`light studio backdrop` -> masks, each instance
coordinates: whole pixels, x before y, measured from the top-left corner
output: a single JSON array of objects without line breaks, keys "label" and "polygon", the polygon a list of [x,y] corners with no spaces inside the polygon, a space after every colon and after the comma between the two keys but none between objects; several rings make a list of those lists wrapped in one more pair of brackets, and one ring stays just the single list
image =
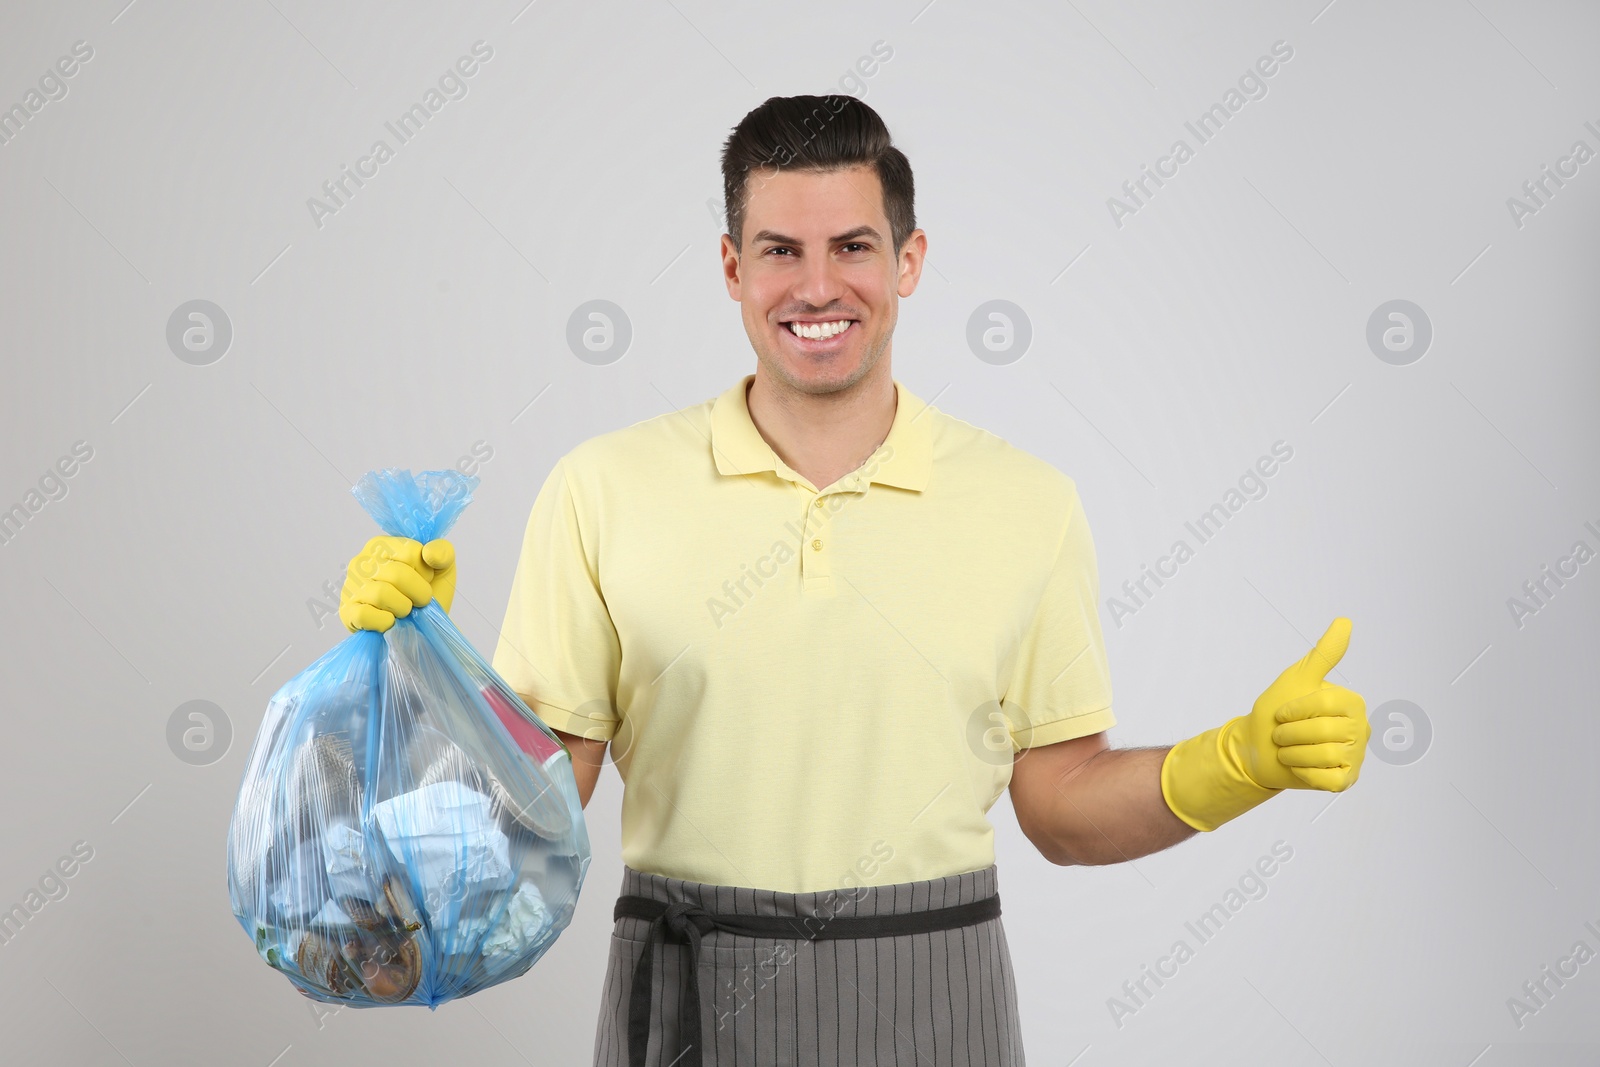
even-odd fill
[{"label": "light studio backdrop", "polygon": [[747,111],[771,95],[853,93],[877,108],[913,164],[930,253],[919,291],[901,304],[892,370],[913,392],[1051,462],[1076,480],[1095,538],[1120,746],[1172,743],[1238,714],[1340,614],[1354,620],[1350,651],[1330,678],[1365,695],[1375,735],[1359,785],[1348,794],[1294,793],[1167,852],[1107,868],[1053,868],[1021,836],[1005,797],[990,812],[1031,1064],[1560,1065],[1595,1062],[1600,1004],[1596,634],[1600,611],[1596,222],[1600,217],[1600,13],[1592,5],[1495,0],[974,4],[965,0],[764,5],[677,0],[424,3],[9,2],[0,16],[0,340],[4,353],[0,456],[6,743],[0,747],[0,981],[6,1062],[93,1064],[587,1063],[617,885],[620,781],[608,766],[587,814],[596,854],[574,924],[528,976],[440,1009],[316,1010],[258,958],[227,906],[224,837],[247,752],[271,692],[345,635],[333,611],[344,564],[374,531],[348,490],[368,468],[458,466],[483,480],[455,533],[461,576],[453,617],[480,651],[492,652],[529,507],[556,458],[587,437],[712,398],[756,362],[719,275],[721,141]]}]

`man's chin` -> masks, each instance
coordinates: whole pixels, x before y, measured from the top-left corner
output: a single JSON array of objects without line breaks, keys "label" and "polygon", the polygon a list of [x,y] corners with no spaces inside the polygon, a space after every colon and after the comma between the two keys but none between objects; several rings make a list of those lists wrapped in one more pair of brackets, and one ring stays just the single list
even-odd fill
[{"label": "man's chin", "polygon": [[789,388],[798,392],[820,395],[839,392],[851,388],[865,377],[871,366],[864,361],[858,349],[823,358],[810,358],[787,351],[762,351],[758,349],[758,357],[769,375]]},{"label": "man's chin", "polygon": [[852,386],[863,376],[860,370],[859,362],[853,359],[846,363],[834,361],[810,361],[781,357],[777,360],[769,362],[768,366],[784,384],[795,391],[819,395],[838,392]]}]

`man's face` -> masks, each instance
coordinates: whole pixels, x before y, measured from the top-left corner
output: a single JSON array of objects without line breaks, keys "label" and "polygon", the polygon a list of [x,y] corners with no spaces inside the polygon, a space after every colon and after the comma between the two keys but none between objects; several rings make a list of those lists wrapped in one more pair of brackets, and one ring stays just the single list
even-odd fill
[{"label": "man's face", "polygon": [[[916,229],[896,256],[883,203],[881,184],[872,166],[861,166],[829,172],[770,169],[753,172],[748,179],[742,251],[735,251],[730,237],[723,236],[724,271],[730,297],[740,302],[745,329],[762,364],[772,375],[798,391],[820,394],[848,389],[865,376],[889,350],[900,298],[912,295],[918,282],[927,241],[923,232]],[[790,323],[810,333],[824,336],[798,337]]]}]

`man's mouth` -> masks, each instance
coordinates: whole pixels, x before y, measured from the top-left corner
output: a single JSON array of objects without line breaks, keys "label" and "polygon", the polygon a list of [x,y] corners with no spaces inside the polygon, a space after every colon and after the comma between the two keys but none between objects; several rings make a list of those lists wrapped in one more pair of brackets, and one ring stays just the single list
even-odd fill
[{"label": "man's mouth", "polygon": [[838,320],[808,322],[794,321],[782,323],[784,329],[797,339],[809,346],[818,346],[834,340],[845,334],[856,324],[856,320],[842,319]]}]

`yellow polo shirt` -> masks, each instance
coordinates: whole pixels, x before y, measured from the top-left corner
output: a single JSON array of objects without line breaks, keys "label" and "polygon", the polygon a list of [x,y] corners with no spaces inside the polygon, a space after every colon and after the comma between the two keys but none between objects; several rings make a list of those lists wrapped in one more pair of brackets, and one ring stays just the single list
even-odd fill
[{"label": "yellow polo shirt", "polygon": [[776,456],[749,418],[746,377],[717,398],[589,439],[558,460],[533,505],[493,666],[552,728],[607,740],[624,785],[621,837],[623,862],[638,870],[708,883],[797,892],[922,880],[980,869],[994,862],[993,829],[985,814],[1009,784],[1015,751],[1104,731],[1114,724],[1108,666],[1097,610],[1098,577],[1090,531],[1072,478],[988,432],[926,405],[896,380],[897,408],[889,435],[873,458],[820,491]]}]

